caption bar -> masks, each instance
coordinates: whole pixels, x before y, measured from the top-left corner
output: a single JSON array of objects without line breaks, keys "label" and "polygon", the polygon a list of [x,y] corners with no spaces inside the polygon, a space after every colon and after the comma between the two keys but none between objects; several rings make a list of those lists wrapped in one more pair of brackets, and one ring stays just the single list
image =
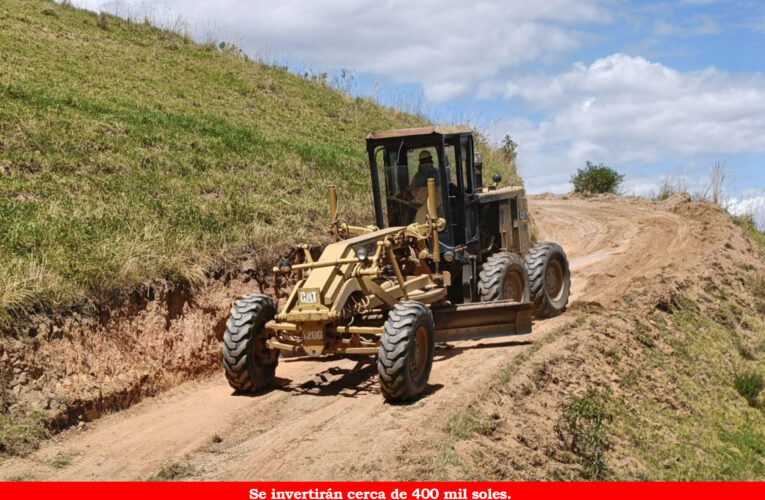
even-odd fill
[{"label": "caption bar", "polygon": [[419,487],[409,488],[399,485],[398,487],[377,489],[366,488],[357,490],[343,488],[339,490],[330,486],[325,489],[318,488],[298,489],[270,488],[271,489],[253,488],[249,490],[249,500],[413,500],[511,500],[511,495],[503,489],[490,488],[470,491],[467,487],[453,489],[440,487]]}]

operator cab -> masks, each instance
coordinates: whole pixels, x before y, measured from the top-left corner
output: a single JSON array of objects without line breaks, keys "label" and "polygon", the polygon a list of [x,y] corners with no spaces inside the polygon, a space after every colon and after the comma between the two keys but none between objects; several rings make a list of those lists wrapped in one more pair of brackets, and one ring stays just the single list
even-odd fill
[{"label": "operator cab", "polygon": [[448,221],[438,236],[443,251],[464,245],[478,244],[476,204],[477,200],[476,191],[481,182],[480,172],[476,177],[474,161],[474,144],[471,130],[464,126],[448,127],[429,127],[373,132],[366,138],[371,171],[377,227],[393,227],[425,222],[427,213],[427,178],[434,178],[437,193],[436,200],[438,216]]}]

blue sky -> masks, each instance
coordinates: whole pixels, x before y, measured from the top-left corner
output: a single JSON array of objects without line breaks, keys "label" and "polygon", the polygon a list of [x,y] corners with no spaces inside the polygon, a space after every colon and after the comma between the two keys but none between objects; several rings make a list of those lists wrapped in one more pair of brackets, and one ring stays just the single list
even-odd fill
[{"label": "blue sky", "polygon": [[452,0],[345,0],[161,0],[78,0],[75,5],[141,19],[147,15],[158,25],[188,29],[198,40],[215,39],[233,42],[254,58],[288,64],[294,71],[335,72],[344,67],[353,71],[353,79],[346,82],[350,91],[425,113],[440,122],[468,122],[497,142],[507,133],[519,143],[519,168],[530,192],[567,192],[571,175],[588,160],[607,164],[626,174],[625,194],[652,195],[665,177],[693,192],[703,192],[711,166],[721,162],[727,173],[726,196],[732,212],[753,212],[760,226],[765,228],[765,2],[728,0],[631,1],[625,0],[479,0],[472,2]]}]

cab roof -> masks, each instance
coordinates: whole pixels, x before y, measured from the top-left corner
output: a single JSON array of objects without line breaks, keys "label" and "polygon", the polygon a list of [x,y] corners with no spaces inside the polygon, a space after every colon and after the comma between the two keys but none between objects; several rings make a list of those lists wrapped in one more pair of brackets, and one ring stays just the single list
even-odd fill
[{"label": "cab roof", "polygon": [[462,125],[456,126],[435,126],[378,131],[372,132],[367,136],[367,140],[387,139],[413,136],[430,135],[434,134],[441,135],[452,135],[472,133],[472,131],[469,127]]}]

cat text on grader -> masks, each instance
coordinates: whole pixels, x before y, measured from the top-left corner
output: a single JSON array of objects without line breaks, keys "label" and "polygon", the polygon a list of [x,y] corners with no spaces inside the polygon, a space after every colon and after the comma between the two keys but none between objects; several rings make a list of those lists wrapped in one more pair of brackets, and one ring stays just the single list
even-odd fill
[{"label": "cat text on grader", "polygon": [[255,392],[265,389],[274,377],[280,351],[317,356],[333,354],[376,355],[381,393],[392,402],[414,399],[427,387],[435,343],[530,333],[532,316],[547,317],[561,313],[567,304],[570,284],[569,266],[564,251],[555,243],[530,244],[525,193],[522,187],[497,187],[500,177],[495,174],[492,186],[483,186],[481,156],[474,154],[473,134],[468,127],[458,126],[394,130],[371,133],[366,139],[374,194],[375,226],[351,227],[339,216],[334,186],[330,188],[330,229],[336,241],[326,247],[318,260],[314,260],[304,244],[296,262],[282,260],[273,272],[294,274],[297,281],[281,312],[267,295],[253,294],[242,297],[233,306],[224,336],[223,362],[229,384],[238,391]]}]

